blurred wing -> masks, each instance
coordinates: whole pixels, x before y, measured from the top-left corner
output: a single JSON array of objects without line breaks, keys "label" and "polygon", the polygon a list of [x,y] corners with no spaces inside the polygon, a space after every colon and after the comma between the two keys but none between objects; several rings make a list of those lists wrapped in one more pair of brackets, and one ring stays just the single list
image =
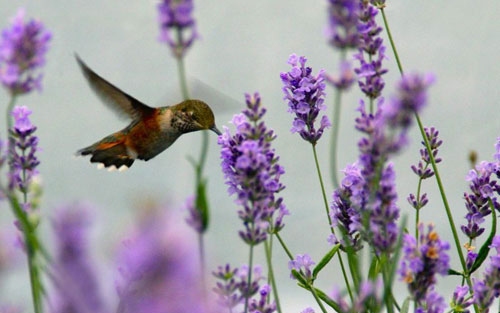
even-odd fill
[{"label": "blurred wing", "polygon": [[104,102],[109,107],[121,115],[126,115],[131,118],[135,119],[145,115],[151,114],[155,109],[144,104],[138,100],[127,94],[107,81],[92,70],[81,60],[77,54],[74,55],[82,71],[90,86],[93,90]]}]

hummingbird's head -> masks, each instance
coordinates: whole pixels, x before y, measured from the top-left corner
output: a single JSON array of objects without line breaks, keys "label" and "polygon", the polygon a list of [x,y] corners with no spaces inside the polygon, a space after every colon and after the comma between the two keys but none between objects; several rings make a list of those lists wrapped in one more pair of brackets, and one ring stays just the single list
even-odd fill
[{"label": "hummingbird's head", "polygon": [[221,135],[221,133],[217,128],[215,124],[215,120],[214,115],[210,107],[204,102],[200,100],[186,100],[172,107],[175,116],[179,118],[179,126],[183,133],[186,133],[201,130],[210,130],[214,131],[217,135]]}]

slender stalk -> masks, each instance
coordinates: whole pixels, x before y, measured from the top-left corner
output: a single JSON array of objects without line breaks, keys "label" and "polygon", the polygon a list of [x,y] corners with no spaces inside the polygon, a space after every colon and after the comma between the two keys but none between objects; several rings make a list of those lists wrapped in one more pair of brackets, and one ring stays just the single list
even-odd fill
[{"label": "slender stalk", "polygon": [[316,147],[313,143],[312,147],[314,158],[316,168],[322,194],[322,196],[325,208],[328,221],[329,227],[332,233],[334,233],[334,230],[332,224],[331,218],[329,212],[329,208],[326,194],[323,180],[319,164]]},{"label": "slender stalk", "polygon": [[[331,158],[330,162],[331,166],[331,177],[333,186],[335,189],[339,187],[338,170],[338,150],[337,152],[340,124],[342,90],[337,88],[335,94],[333,109],[332,135],[331,140]],[[346,60],[346,49],[342,49],[340,56],[340,63]]]},{"label": "slender stalk", "polygon": [[175,54],[177,62],[178,73],[179,77],[180,85],[181,92],[184,100],[186,100],[190,98],[187,85],[186,73],[185,69],[184,60],[181,52],[183,48],[183,43],[182,30],[178,27],[176,27],[177,47]]},{"label": "slender stalk", "polygon": [[[183,40],[181,28],[176,28],[176,32],[178,48],[176,52],[176,57],[179,80],[181,93],[184,100],[190,99],[186,75],[184,59],[181,53],[178,52],[182,50]],[[195,169],[196,199],[198,199],[200,190],[199,186],[204,184],[203,173],[206,161],[206,157],[208,153],[209,136],[207,131],[202,131],[202,144],[198,162],[193,162]],[[205,269],[204,243],[203,234],[199,234],[198,241],[202,274],[204,277]]]},{"label": "slender stalk", "polygon": [[[254,246],[252,243],[250,246],[249,252],[248,269],[247,280],[247,284],[248,288],[250,288],[252,281],[253,261],[253,256]],[[244,313],[247,313],[248,311],[248,305],[250,296],[251,295],[247,293],[245,296]],[[250,291],[250,289],[247,290]]]},{"label": "slender stalk", "polygon": [[[437,165],[434,158],[430,144],[425,132],[423,125],[418,114],[415,114],[415,117],[427,150],[435,176],[436,180],[441,196],[443,202],[454,240],[455,244],[462,268],[465,273],[466,267],[465,259],[460,242],[457,231],[451,211],[444,188],[438,169]],[[467,281],[470,288],[472,284],[470,277],[468,277]]]},{"label": "slender stalk", "polygon": [[[328,221],[329,227],[332,234],[335,234],[335,230],[334,230],[329,212],[329,208],[327,199],[325,189],[321,172],[318,159],[316,147],[313,143],[312,148],[318,177],[320,184],[324,204]],[[352,293],[349,281],[347,277],[347,273],[343,262],[341,254],[339,252],[338,256],[342,271],[346,287],[352,299]]]},{"label": "slender stalk", "polygon": [[204,238],[202,233],[198,233],[198,246],[200,258],[200,270],[201,270],[200,274],[202,282],[202,286],[205,286],[205,279],[206,281],[205,274],[205,259]]},{"label": "slender stalk", "polygon": [[12,129],[13,125],[12,122],[12,118],[11,113],[13,109],[17,98],[15,95],[11,95],[11,97],[7,106],[6,116],[7,134],[7,135],[9,134],[9,130]]},{"label": "slender stalk", "polygon": [[[426,148],[427,149],[438,187],[448,220],[454,240],[455,245],[463,271],[466,272],[466,264],[460,241],[451,211],[444,188],[432,151],[429,141],[425,133],[424,127],[419,115],[415,112],[415,118]],[[400,74],[404,75],[403,69],[390,29],[384,10],[380,8],[383,18],[384,24],[386,29],[393,53],[395,57]],[[465,277],[469,288],[472,288],[472,282],[470,277]]]},{"label": "slender stalk", "polygon": [[19,202],[13,193],[14,192],[9,192],[8,197],[14,214],[21,225],[27,257],[29,271],[31,291],[34,309],[34,313],[39,313],[43,312],[42,301],[42,286],[40,281],[39,270],[35,261],[36,253],[39,247],[38,239],[35,233],[35,230],[30,223],[26,214],[23,210]]},{"label": "slender stalk", "polygon": [[268,272],[268,278],[270,283],[272,287],[272,291],[274,296],[277,312],[282,313],[278,291],[272,263],[272,236],[270,241],[266,240],[264,243],[266,260],[267,264]]},{"label": "slender stalk", "polygon": [[385,12],[383,8],[379,8],[383,18],[384,26],[386,30],[390,44],[391,44],[391,48],[393,52],[400,74],[403,75],[403,69],[402,64],[400,60],[399,55],[396,48],[395,43],[393,39]]}]

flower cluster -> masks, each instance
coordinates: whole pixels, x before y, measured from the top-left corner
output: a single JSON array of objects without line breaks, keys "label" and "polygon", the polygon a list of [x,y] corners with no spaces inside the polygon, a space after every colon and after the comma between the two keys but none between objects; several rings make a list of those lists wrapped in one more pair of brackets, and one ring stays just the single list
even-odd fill
[{"label": "flower cluster", "polygon": [[490,262],[485,269],[483,279],[474,280],[473,291],[473,301],[479,308],[481,312],[488,312],[489,307],[495,299],[500,297],[500,236],[498,235],[493,238],[490,248],[495,250],[496,254],[490,257]]},{"label": "flower cluster", "polygon": [[[418,225],[419,231],[419,236],[418,240],[410,234],[405,234],[403,240],[403,255],[398,272],[401,278],[407,285],[411,294],[420,307],[425,303],[429,304],[427,297],[431,293],[436,282],[436,274],[444,275],[443,276],[447,274],[449,267],[449,257],[446,252],[449,248],[449,244],[441,239],[435,230],[432,224],[427,226],[427,231],[425,231],[423,222]],[[430,299],[438,300],[431,297]]]},{"label": "flower cluster", "polygon": [[197,233],[202,234],[206,229],[206,225],[204,225],[203,221],[203,217],[201,211],[197,209],[195,201],[196,201],[196,199],[194,195],[187,197],[185,205],[188,212],[188,216],[186,219],[186,223],[194,229]]},{"label": "flower cluster", "polygon": [[188,230],[182,223],[178,223],[179,216],[162,212],[149,212],[140,223],[138,228],[125,242],[119,252],[118,260],[121,277],[117,284],[117,288],[120,300],[117,312],[127,313],[132,312],[168,313],[173,312],[177,313],[208,312],[209,307],[202,296],[203,290],[201,284],[197,252],[194,238],[190,236]]},{"label": "flower cluster", "polygon": [[218,280],[214,289],[214,291],[218,297],[218,304],[222,307],[229,309],[231,312],[236,307],[244,304],[246,299],[251,299],[259,290],[260,286],[260,282],[263,278],[262,273],[262,269],[259,267],[254,267],[252,273],[252,279],[249,284],[248,279],[249,268],[245,265],[238,268],[232,268],[228,263],[224,266],[219,266],[217,270],[211,274]]},{"label": "flower cluster", "polygon": [[276,198],[275,194],[284,189],[284,185],[280,181],[280,177],[285,171],[278,163],[279,158],[271,147],[271,143],[276,137],[273,131],[267,129],[264,122],[260,121],[266,111],[261,106],[260,96],[256,93],[254,96],[246,95],[247,108],[240,114],[234,116],[232,122],[236,128],[236,133],[232,136],[226,126],[218,142],[221,147],[222,168],[228,187],[228,193],[237,195],[236,203],[243,207],[238,213],[244,223],[245,231],[240,231],[240,237],[247,243],[253,245],[264,241],[267,237],[267,232],[278,232],[283,226],[283,216],[289,214],[281,198]]},{"label": "flower cluster", "polygon": [[[360,7],[359,14],[359,21],[358,28],[360,39],[359,50],[355,57],[360,63],[359,67],[354,70],[358,77],[358,83],[361,89],[369,98],[374,99],[379,97],[385,85],[382,75],[386,74],[388,70],[382,67],[382,63],[385,58],[385,47],[382,39],[379,35],[382,30],[376,23],[375,18],[378,13],[377,9],[367,1],[358,1]],[[365,54],[369,56],[367,61]]]},{"label": "flower cluster", "polygon": [[339,49],[357,48],[359,42],[358,23],[360,6],[359,5],[359,0],[329,0],[328,5],[328,9],[329,23],[327,29],[327,37],[331,45]]},{"label": "flower cluster", "polygon": [[312,144],[315,145],[322,135],[325,128],[332,126],[326,115],[322,116],[319,129],[316,129],[314,124],[318,116],[320,111],[325,110],[324,99],[325,94],[324,71],[320,71],[317,76],[312,76],[312,68],[304,66],[307,60],[304,56],[298,57],[295,53],[289,57],[288,62],[293,68],[288,72],[282,72],[280,76],[284,86],[282,89],[285,95],[284,99],[288,102],[289,112],[295,115],[292,129],[292,133],[298,132],[304,140],[308,141]]},{"label": "flower cluster", "polygon": [[457,286],[453,294],[450,304],[451,307],[454,312],[460,312],[467,313],[471,312],[467,309],[472,303],[472,301],[469,297],[469,287],[465,285],[463,286]]},{"label": "flower cluster", "polygon": [[252,313],[272,313],[276,311],[276,305],[274,302],[270,302],[269,300],[270,296],[271,288],[269,285],[265,284],[260,288],[259,292],[260,298],[259,300],[255,299],[251,299],[253,300],[249,303],[249,312]]},{"label": "flower cluster", "polygon": [[99,292],[98,276],[89,259],[88,244],[87,245],[88,229],[90,219],[89,214],[89,210],[85,205],[79,204],[77,206],[65,207],[58,209],[53,221],[53,225],[56,241],[56,259],[52,269],[52,278],[56,288],[53,294],[54,298],[54,310],[51,312],[106,312],[103,300]]},{"label": "flower cluster", "polygon": [[12,190],[16,188],[26,194],[33,178],[38,172],[36,168],[40,163],[36,155],[38,148],[38,138],[34,134],[37,128],[30,122],[29,115],[33,112],[25,106],[17,106],[12,110],[12,115],[14,118],[14,126],[11,130],[11,135],[9,138],[9,164],[10,168],[9,175],[9,189]]},{"label": "flower cluster", "polygon": [[[418,163],[419,164],[411,166],[412,171],[418,176],[420,180],[423,180],[434,176],[434,172],[431,166],[431,159],[428,151],[425,146],[425,142],[423,141],[420,143],[425,147],[420,150],[421,161],[420,159]],[[439,131],[433,127],[429,128],[424,128],[425,135],[429,143],[432,155],[434,160],[436,164],[441,162],[443,160],[441,158],[437,157],[438,149],[441,145],[443,140],[438,139]],[[427,193],[417,194],[419,195],[410,194],[407,199],[410,204],[417,210],[418,210],[425,206],[428,202]]]},{"label": "flower cluster", "polygon": [[[192,15],[194,7],[193,0],[162,0],[158,5],[158,19],[160,26],[160,35],[159,40],[168,44],[176,58],[180,58],[184,56],[187,50],[198,37],[195,20]],[[173,29],[177,34],[172,34]],[[188,38],[183,37],[187,33]]]},{"label": "flower cluster", "polygon": [[[311,280],[312,278],[312,272],[311,268],[315,263],[308,254],[297,254],[294,260],[289,261],[288,266],[291,271],[293,270],[299,273],[301,273],[306,280]],[[295,279],[295,276],[292,271],[291,278]]]},{"label": "flower cluster", "polygon": [[342,238],[337,238],[336,234],[331,234],[328,240],[330,244],[334,245],[341,242],[341,248],[351,247],[355,250],[360,250],[362,246],[360,238],[360,232],[362,228],[361,215],[358,208],[364,207],[364,203],[366,196],[362,194],[365,192],[364,186],[365,182],[358,163],[355,163],[347,166],[344,170],[344,177],[339,188],[334,191],[333,196],[333,200],[331,206],[330,215],[332,222],[332,226],[339,228],[342,233]]},{"label": "flower cluster", "polygon": [[[500,210],[500,205],[497,198],[500,191],[500,187],[497,182],[497,178],[500,171],[500,167],[498,162],[491,162],[483,161],[476,165],[474,169],[470,170],[466,178],[469,183],[470,193],[464,193],[465,204],[467,211],[466,217],[467,224],[461,226],[461,231],[472,240],[480,236],[485,230],[481,225],[484,221],[485,217],[491,214],[490,203],[496,211]],[[500,152],[499,147],[500,138],[496,146],[497,150],[495,156]]]},{"label": "flower cluster", "polygon": [[35,72],[45,64],[45,54],[48,49],[48,43],[51,38],[51,34],[40,21],[34,20],[24,21],[25,17],[25,11],[21,8],[13,19],[10,28],[3,29],[0,41],[0,82],[14,95],[27,93],[34,89],[41,90],[41,84],[42,74]]}]

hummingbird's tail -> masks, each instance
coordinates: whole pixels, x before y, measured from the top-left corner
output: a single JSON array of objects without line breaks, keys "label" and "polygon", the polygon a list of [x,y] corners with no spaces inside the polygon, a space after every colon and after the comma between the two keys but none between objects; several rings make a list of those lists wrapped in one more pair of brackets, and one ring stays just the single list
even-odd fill
[{"label": "hummingbird's tail", "polygon": [[123,171],[131,167],[135,160],[135,158],[129,155],[128,150],[123,142],[106,142],[100,141],[88,147],[81,149],[76,152],[76,155],[86,156],[87,155],[91,155],[90,162],[95,163],[100,163],[97,168],[107,168],[109,171],[118,169],[119,171]]}]

